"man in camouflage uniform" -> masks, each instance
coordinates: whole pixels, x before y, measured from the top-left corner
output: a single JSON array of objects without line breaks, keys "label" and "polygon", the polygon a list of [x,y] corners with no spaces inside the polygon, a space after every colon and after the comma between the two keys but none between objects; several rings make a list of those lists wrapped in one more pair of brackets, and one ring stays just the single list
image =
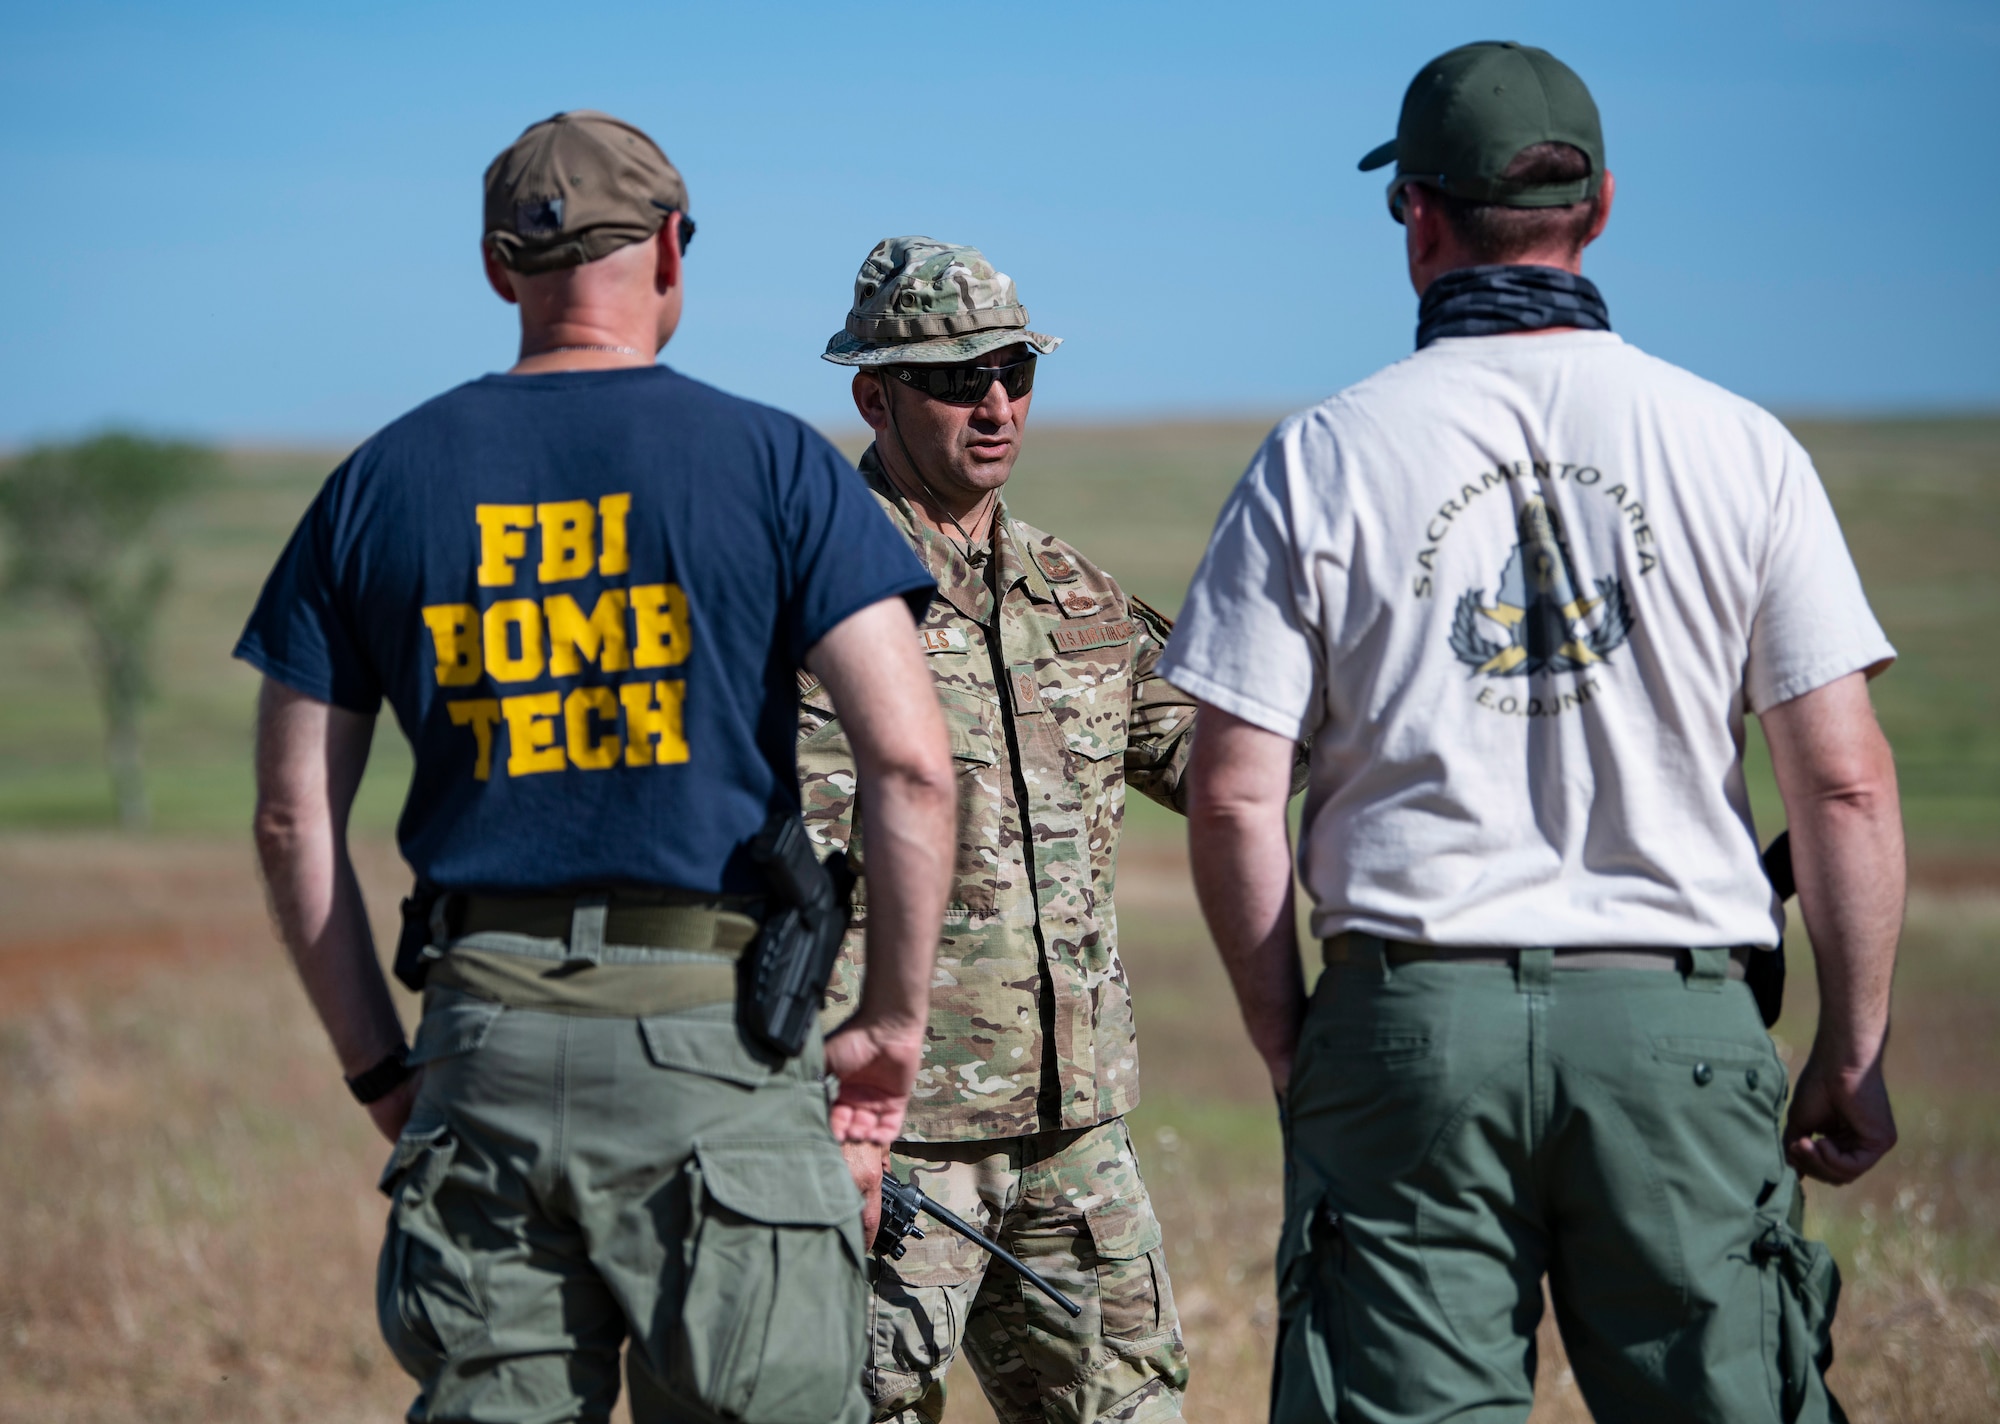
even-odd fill
[{"label": "man in camouflage uniform", "polygon": [[[1085,1307],[1074,1321],[957,1235],[938,1227],[895,1262],[880,1260],[871,1311],[871,1359],[865,1381],[879,1420],[934,1421],[943,1416],[945,1373],[961,1342],[1001,1421],[1177,1420],[1188,1370],[1156,1221],[1122,1117],[1138,1100],[1136,1033],[1110,899],[1127,784],[1179,811],[1193,724],[1191,701],[1154,673],[1171,625],[1066,543],[1010,517],[998,493],[1012,469],[1030,404],[1035,359],[1060,343],[1030,330],[1013,285],[974,249],[906,236],[879,243],[859,270],[853,309],[824,359],[855,367],[854,401],[879,438],[858,463],[876,496],[938,581],[941,593],[919,631],[945,714],[961,788],[956,876],[938,953],[925,1052],[891,1168],[994,1237]],[[823,687],[805,686],[799,753],[806,821],[817,841],[866,857],[851,751]],[[860,900],[829,997],[829,1023],[849,1012],[860,976],[866,900]]]}]

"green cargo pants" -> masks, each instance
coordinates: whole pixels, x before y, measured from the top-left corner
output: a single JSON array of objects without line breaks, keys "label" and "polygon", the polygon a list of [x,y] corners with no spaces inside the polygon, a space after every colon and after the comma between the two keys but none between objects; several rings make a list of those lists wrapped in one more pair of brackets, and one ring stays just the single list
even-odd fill
[{"label": "green cargo pants", "polygon": [[870,1307],[871,1356],[866,1378],[877,1421],[933,1424],[945,1414],[945,1376],[961,1344],[1001,1424],[1092,1424],[1096,1421],[1147,1424],[1179,1419],[1189,1370],[1156,1221],[1122,1118],[1091,1127],[986,1142],[900,1143],[890,1159],[894,1172],[1007,1248],[1084,1308],[1076,1321],[976,1246],[928,1217],[900,1260],[880,1260]]},{"label": "green cargo pants", "polygon": [[1427,961],[1390,966],[1376,947],[1324,973],[1312,998],[1287,1098],[1287,1206],[1279,1253],[1280,1317],[1273,1421],[1521,1421],[1530,1412],[1544,1273],[1578,1385],[1598,1420],[1821,1421],[1843,1417],[1823,1384],[1837,1280],[1830,1255],[1798,1234],[1799,1185],[1779,1146],[1786,1077],[1744,984],[1726,979],[1727,951],[1693,950],[1687,972],[1557,968],[1551,950],[1520,950],[1516,967]]},{"label": "green cargo pants", "polygon": [[[392,1205],[377,1278],[380,1324],[401,1365],[421,1384],[411,1421],[604,1421],[619,1394],[619,1350],[626,1345],[634,1421],[854,1424],[868,1416],[860,1385],[866,1325],[859,1198],[830,1133],[818,1035],[799,1059],[773,1066],[743,1047],[729,1002],[711,1002],[642,1015],[526,1010],[435,982],[412,1051],[426,1070],[416,1109],[381,1178]],[[486,955],[485,983],[505,981],[511,958]],[[715,987],[730,983],[727,963],[695,966]],[[648,977],[626,962],[622,995]]]}]

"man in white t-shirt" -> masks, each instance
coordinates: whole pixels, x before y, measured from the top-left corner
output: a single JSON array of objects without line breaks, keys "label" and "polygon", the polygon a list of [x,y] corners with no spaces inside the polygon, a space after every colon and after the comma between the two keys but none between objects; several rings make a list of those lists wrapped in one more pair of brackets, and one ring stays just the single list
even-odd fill
[{"label": "man in white t-shirt", "polygon": [[[1397,164],[1389,195],[1422,301],[1417,353],[1276,428],[1226,506],[1161,668],[1202,703],[1190,820],[1196,888],[1286,1112],[1288,1169],[1274,1419],[1525,1419],[1545,1275],[1579,1386],[1599,1419],[1838,1419],[1823,1379],[1837,1276],[1823,1247],[1800,1236],[1798,1174],[1850,1182],[1892,1146],[1895,1132],[1880,1067],[1905,874],[1893,765],[1864,684],[1892,660],[1807,454],[1768,413],[1620,341],[1579,258],[1608,220],[1613,196],[1595,105],[1578,77],[1543,50],[1480,43],[1433,60],[1408,89],[1396,137],[1361,165]],[[1743,978],[1750,955],[1779,944],[1783,911],[1761,871],[1741,758],[1746,709],[1760,717],[1787,812],[1820,983],[1820,1029],[1781,1127],[1786,1080]],[[1308,1003],[1295,938],[1285,806],[1291,746],[1310,734],[1313,761],[1298,862],[1328,966]]]}]

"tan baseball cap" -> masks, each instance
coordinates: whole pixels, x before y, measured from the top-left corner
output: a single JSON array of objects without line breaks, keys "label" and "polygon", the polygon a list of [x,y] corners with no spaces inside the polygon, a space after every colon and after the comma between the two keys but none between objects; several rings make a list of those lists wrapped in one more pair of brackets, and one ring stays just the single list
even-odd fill
[{"label": "tan baseball cap", "polygon": [[685,182],[661,149],[640,129],[596,110],[562,112],[531,126],[491,163],[485,174],[484,243],[502,266],[524,273],[548,272],[597,260],[626,245],[653,237],[670,212],[688,213]]}]

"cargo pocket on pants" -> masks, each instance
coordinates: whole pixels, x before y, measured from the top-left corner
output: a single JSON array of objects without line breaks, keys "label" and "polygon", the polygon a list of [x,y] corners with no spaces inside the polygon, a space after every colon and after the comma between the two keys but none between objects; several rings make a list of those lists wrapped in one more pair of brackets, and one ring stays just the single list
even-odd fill
[{"label": "cargo pocket on pants", "polygon": [[1133,1203],[1116,1199],[1086,1212],[1096,1264],[1095,1274],[1103,1336],[1110,1340],[1131,1341],[1147,1339],[1168,1329],[1174,1320],[1171,1299],[1166,1293],[1160,1228],[1148,1202]]},{"label": "cargo pocket on pants", "polygon": [[1767,1316],[1775,1315],[1776,1330],[1775,1349],[1768,1352],[1777,1375],[1780,1416],[1786,1423],[1819,1414],[1809,1406],[1822,1397],[1828,1398],[1833,1419],[1845,1418],[1828,1394],[1823,1378],[1833,1359],[1832,1327],[1840,1286],[1838,1269],[1826,1246],[1806,1238],[1785,1221],[1770,1221],[1751,1247],[1752,1258],[1763,1271]]},{"label": "cargo pocket on pants", "polygon": [[1278,1255],[1279,1327],[1273,1370],[1271,1418],[1288,1421],[1335,1420],[1339,1409],[1341,1356],[1344,1350],[1344,1305],[1339,1277],[1344,1270],[1346,1248],[1340,1215],[1323,1195],[1295,1220],[1286,1221]]},{"label": "cargo pocket on pants", "polygon": [[695,1147],[693,1202],[685,1254],[686,1290],[667,1365],[670,1388],[722,1417],[748,1424],[823,1424],[845,1416],[851,1397],[857,1400],[867,1342],[859,1199],[837,1147],[826,1140],[701,1141]]},{"label": "cargo pocket on pants", "polygon": [[451,1167],[457,1144],[448,1126],[441,1125],[421,1132],[407,1133],[397,1141],[379,1184],[392,1203],[378,1266],[377,1293],[378,1322],[385,1340],[406,1372],[422,1382],[433,1378],[456,1350],[461,1350],[485,1332],[485,1311],[471,1284],[469,1262],[451,1241],[436,1202],[437,1195]]}]

